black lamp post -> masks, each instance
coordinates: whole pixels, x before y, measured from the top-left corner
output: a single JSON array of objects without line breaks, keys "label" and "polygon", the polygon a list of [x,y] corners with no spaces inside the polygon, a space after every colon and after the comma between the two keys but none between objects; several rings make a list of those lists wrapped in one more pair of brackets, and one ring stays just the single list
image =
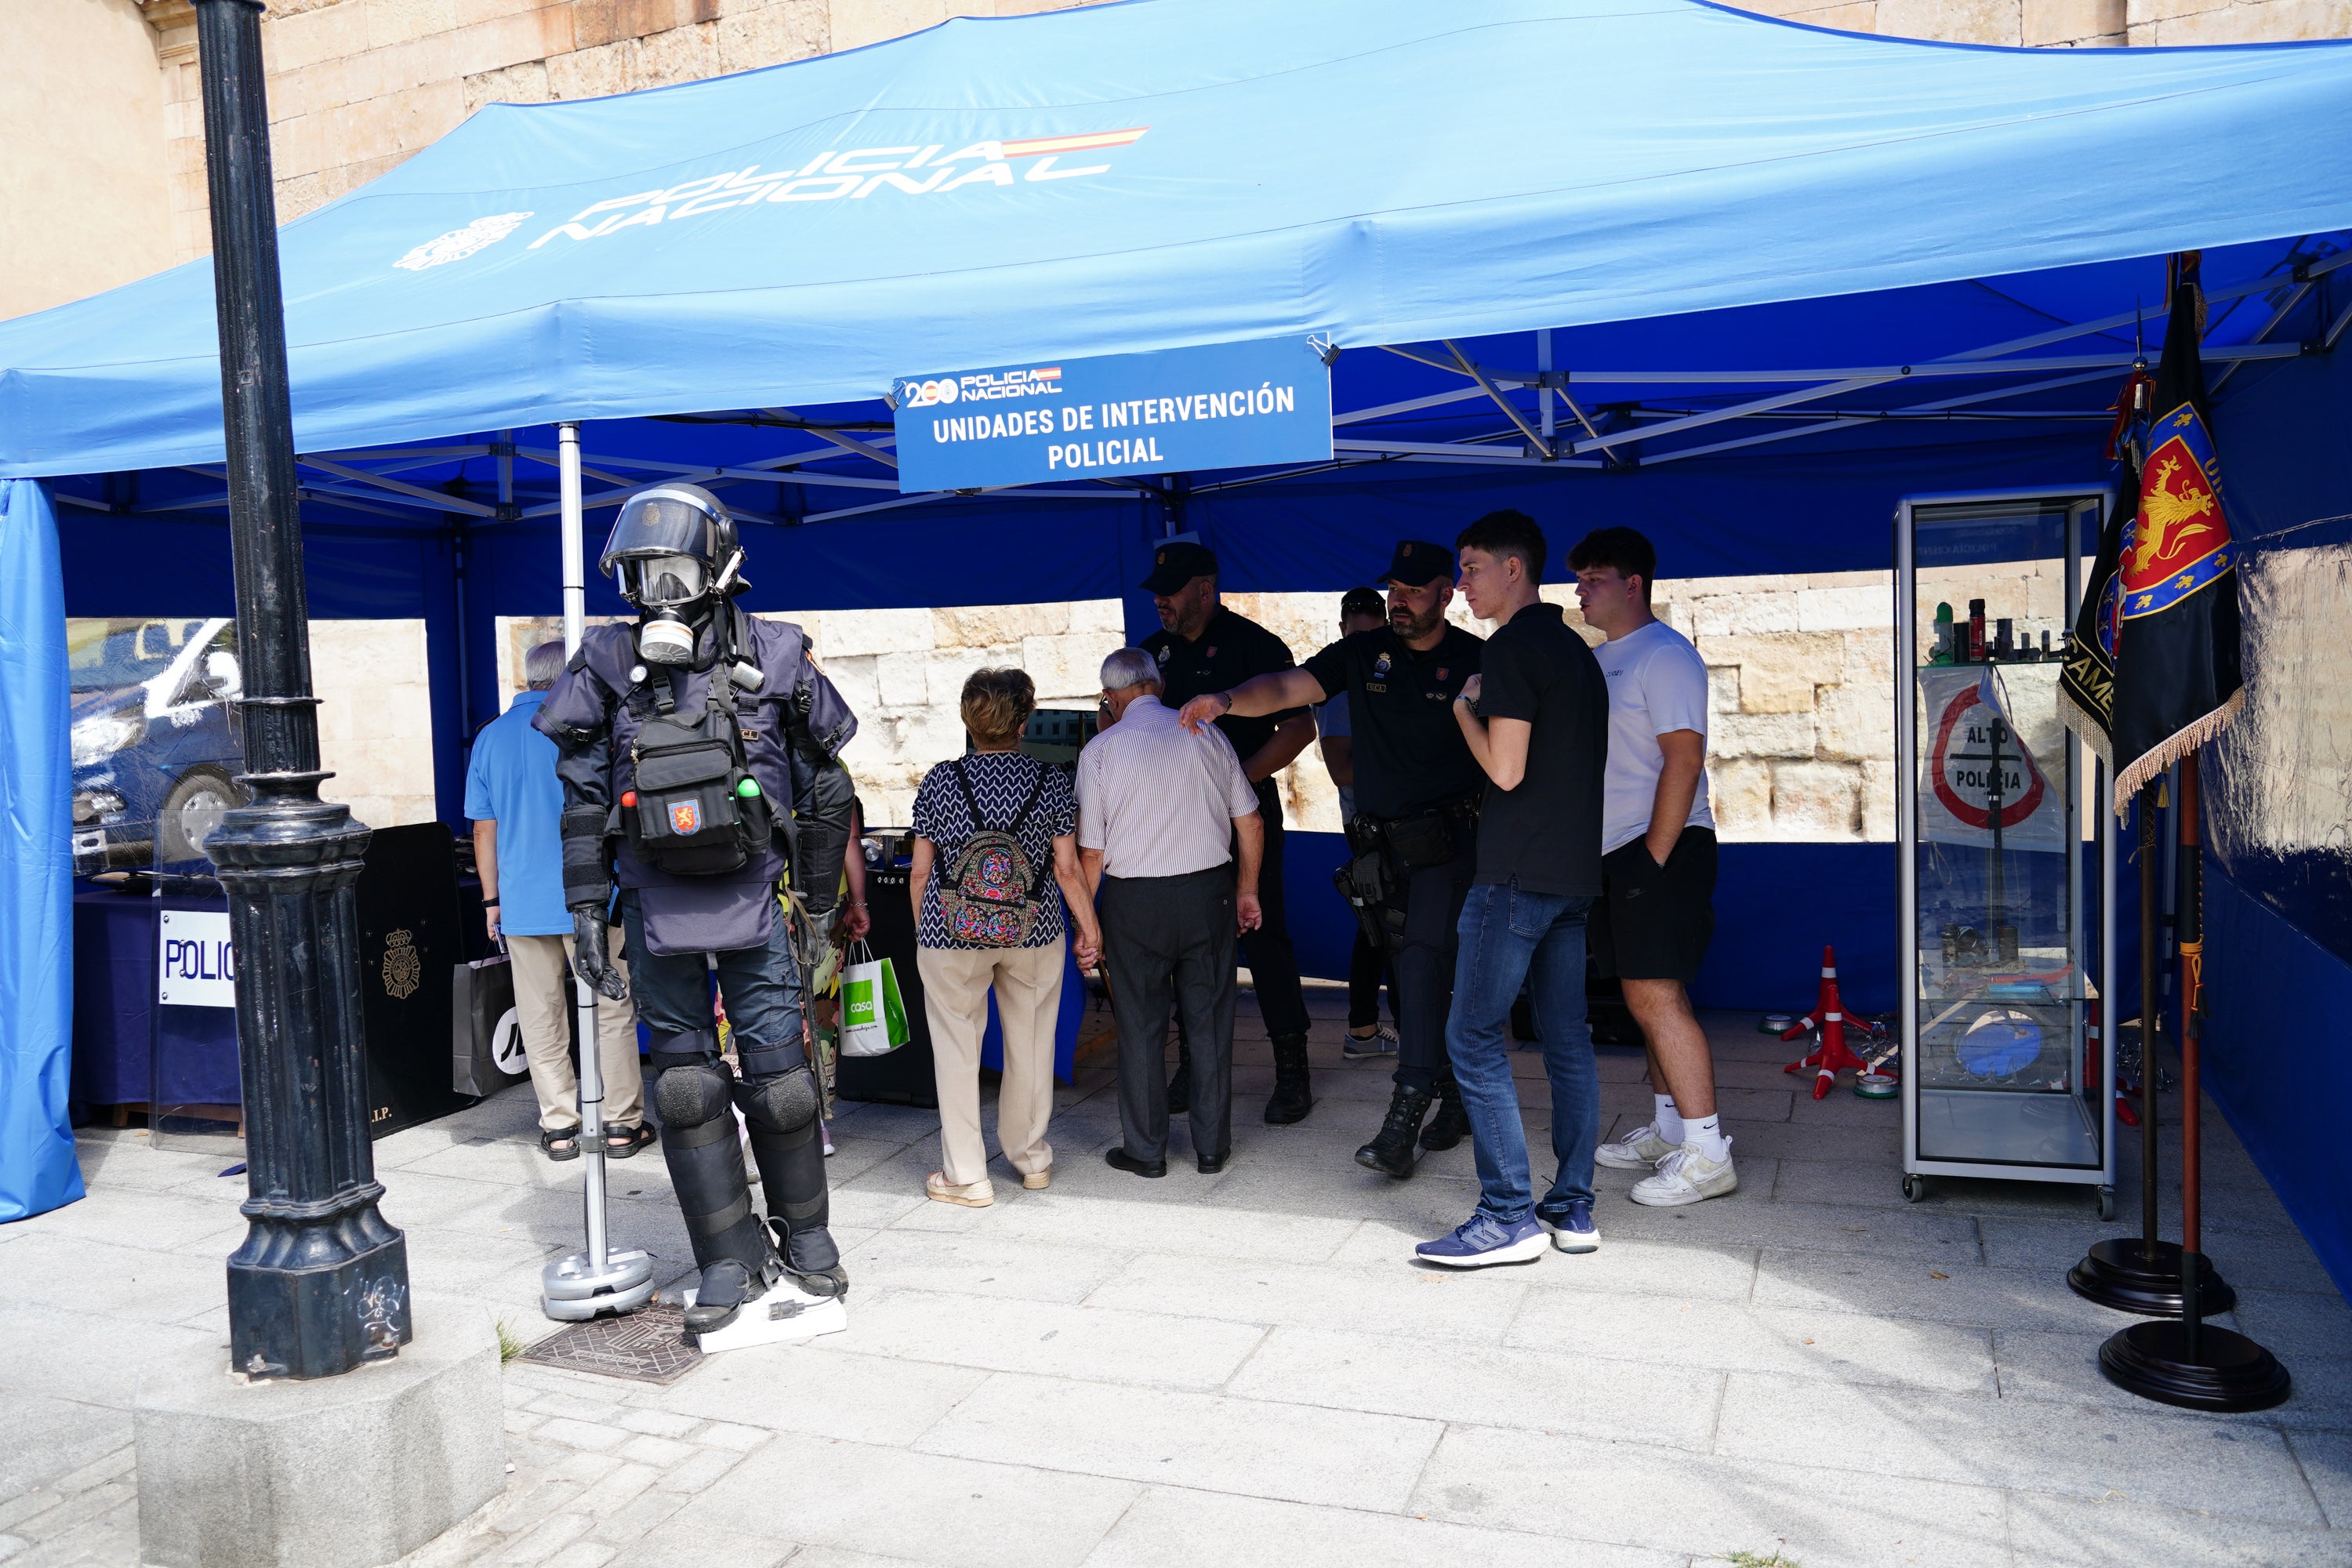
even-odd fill
[{"label": "black lamp post", "polygon": [[380,1216],[368,1128],[355,885],[370,835],[341,805],[320,802],[317,714],[310,684],[306,603],[257,0],[195,0],[221,363],[233,563],[244,696],[238,704],[251,804],[226,812],[205,847],[227,890],[238,969],[236,1010],[247,1145],[249,1233],[227,1264],[232,1369],[252,1376],[318,1378],[394,1354],[411,1336],[404,1237]]}]

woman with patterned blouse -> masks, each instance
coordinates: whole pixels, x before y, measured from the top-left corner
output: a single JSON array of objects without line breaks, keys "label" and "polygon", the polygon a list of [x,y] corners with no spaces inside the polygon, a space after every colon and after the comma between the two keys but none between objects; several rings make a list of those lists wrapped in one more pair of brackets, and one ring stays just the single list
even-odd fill
[{"label": "woman with patterned blouse", "polygon": [[990,989],[995,993],[1003,1046],[997,1131],[1004,1157],[1028,1189],[1048,1186],[1053,1155],[1045,1135],[1052,1110],[1056,1026],[1065,967],[1065,910],[1076,927],[1078,961],[1091,969],[1101,944],[1095,911],[1086,894],[1075,844],[1076,802],[1065,771],[1016,750],[1035,702],[1034,684],[1022,669],[976,670],[964,684],[960,708],[973,750],[929,772],[916,797],[910,889],[918,931],[918,963],[933,1049],[941,1122],[942,1166],[926,1178],[930,1199],[977,1207],[994,1202],[982,1131],[978,1076]]}]

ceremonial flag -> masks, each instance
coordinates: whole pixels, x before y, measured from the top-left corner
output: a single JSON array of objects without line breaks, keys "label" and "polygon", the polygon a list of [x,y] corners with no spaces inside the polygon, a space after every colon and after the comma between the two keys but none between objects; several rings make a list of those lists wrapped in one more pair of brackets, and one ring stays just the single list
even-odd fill
[{"label": "ceremonial flag", "polygon": [[[2115,777],[2114,808],[2121,814],[2140,787],[2225,728],[2242,704],[2235,549],[2224,509],[2221,468],[2209,424],[2199,340],[2203,313],[2195,252],[2179,259],[2133,515],[2102,544],[2090,583],[2062,689],[2068,723],[2107,757]],[[2106,677],[2106,749],[2094,740],[2102,658]]]},{"label": "ceremonial flag", "polygon": [[2113,732],[2116,807],[2178,759],[2197,750],[2224,729],[2243,705],[2236,552],[2227,520],[2221,467],[2211,437],[2199,343],[2204,314],[2196,252],[2181,256],[2141,469],[2138,509],[2123,541],[2115,578],[2117,625]]}]

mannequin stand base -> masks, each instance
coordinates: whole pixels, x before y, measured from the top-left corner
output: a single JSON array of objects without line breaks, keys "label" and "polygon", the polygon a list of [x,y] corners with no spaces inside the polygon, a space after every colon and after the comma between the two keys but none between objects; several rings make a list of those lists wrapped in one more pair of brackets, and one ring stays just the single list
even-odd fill
[{"label": "mannequin stand base", "polygon": [[[846,1330],[845,1308],[840,1299],[813,1295],[801,1289],[787,1274],[765,1294],[746,1304],[735,1319],[722,1329],[694,1336],[698,1348],[706,1353],[793,1342]],[[683,1291],[683,1303],[691,1307],[698,1292],[690,1288]]]},{"label": "mannequin stand base", "polygon": [[575,1254],[550,1263],[542,1269],[542,1308],[548,1317],[558,1321],[585,1321],[602,1315],[621,1315],[645,1307],[656,1294],[652,1256],[640,1250],[609,1253],[604,1269],[596,1269],[586,1253]]},{"label": "mannequin stand base", "polygon": [[[2066,1281],[2079,1296],[2112,1310],[2154,1318],[2178,1319],[2183,1315],[2181,1283],[2182,1249],[2177,1243],[2158,1241],[2153,1261],[2143,1257],[2143,1241],[2135,1237],[2116,1237],[2094,1243],[2085,1258],[2070,1270]],[[2230,1311],[2235,1305],[2234,1291],[2216,1274],[2208,1261],[2202,1285],[2203,1311],[2210,1316]]]},{"label": "mannequin stand base", "polygon": [[2111,1383],[2142,1397],[2183,1408],[2221,1413],[2252,1412],[2273,1407],[2287,1399],[2292,1388],[2290,1374],[2269,1351],[2242,1334],[2209,1324],[2201,1326],[2199,1353],[2192,1361],[2186,1354],[2184,1323],[2154,1320],[2131,1325],[2107,1339],[2099,1352],[2100,1369]]}]

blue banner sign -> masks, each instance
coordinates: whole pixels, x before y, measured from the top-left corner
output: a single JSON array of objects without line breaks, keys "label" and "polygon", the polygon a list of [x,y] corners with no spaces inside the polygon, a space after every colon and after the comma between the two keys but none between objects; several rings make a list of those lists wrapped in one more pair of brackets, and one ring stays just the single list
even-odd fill
[{"label": "blue banner sign", "polygon": [[900,379],[893,385],[899,486],[908,492],[1016,485],[1048,480],[1225,468],[1329,459],[1332,455],[1328,369],[1305,339],[1292,338],[1046,363]]}]

